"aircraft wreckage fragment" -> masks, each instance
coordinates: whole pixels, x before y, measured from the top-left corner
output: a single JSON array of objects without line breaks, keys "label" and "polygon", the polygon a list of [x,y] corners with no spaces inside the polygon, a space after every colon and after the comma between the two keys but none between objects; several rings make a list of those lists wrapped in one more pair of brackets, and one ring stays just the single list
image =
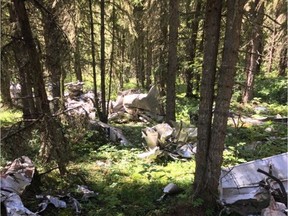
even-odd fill
[{"label": "aircraft wreckage fragment", "polygon": [[0,201],[5,206],[6,214],[15,216],[20,215],[37,215],[25,207],[22,202],[20,196],[28,185],[30,185],[35,172],[35,168],[31,160],[27,156],[23,156],[16,159],[12,162],[7,164],[1,171],[1,197]]},{"label": "aircraft wreckage fragment", "polygon": [[273,215],[285,215],[283,211],[286,209],[288,184],[288,153],[281,154],[240,164],[233,167],[222,169],[219,188],[220,196],[220,201],[223,206],[225,206],[228,211],[236,212],[241,215],[257,215],[261,214],[263,216],[268,214],[263,213],[274,211]]},{"label": "aircraft wreckage fragment", "polygon": [[[58,196],[44,195],[36,195],[36,200],[42,201],[38,205],[38,209],[35,213],[31,211],[25,207],[21,199],[21,196],[27,186],[31,185],[35,172],[35,167],[31,160],[26,156],[22,156],[9,163],[0,171],[1,173],[1,195],[0,197],[1,205],[6,208],[1,209],[1,213],[8,216],[35,216],[40,215],[47,210],[48,205],[52,205],[56,208],[70,208],[74,209],[76,214],[81,213],[81,203],[69,194],[65,195]],[[99,195],[93,191],[89,190],[87,186],[83,185],[77,185],[79,193],[83,194],[82,201],[86,201],[91,198]]]},{"label": "aircraft wreckage fragment", "polygon": [[143,153],[138,156],[142,158],[160,155],[164,150],[174,159],[178,159],[178,157],[189,159],[193,158],[196,152],[197,134],[197,128],[186,125],[182,122],[178,123],[173,121],[173,128],[167,123],[158,124],[152,127],[148,127],[142,130],[142,136],[146,143],[148,148],[148,152]]}]

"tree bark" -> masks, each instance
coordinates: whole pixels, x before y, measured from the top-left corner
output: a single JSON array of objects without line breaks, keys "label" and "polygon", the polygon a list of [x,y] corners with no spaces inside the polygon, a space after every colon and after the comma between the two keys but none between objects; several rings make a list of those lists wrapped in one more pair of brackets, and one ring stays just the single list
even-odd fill
[{"label": "tree bark", "polygon": [[246,67],[245,66],[246,79],[245,88],[242,97],[242,102],[245,103],[249,102],[253,97],[253,92],[255,76],[257,73],[260,67],[259,65],[261,61],[262,47],[262,34],[263,36],[262,27],[264,15],[264,4],[261,0],[256,0],[253,4],[251,9],[252,17],[251,16],[252,28],[250,42],[250,43],[247,50]]},{"label": "tree bark", "polygon": [[61,129],[57,123],[52,117],[50,110],[44,83],[42,66],[40,62],[40,58],[36,48],[36,45],[33,38],[29,20],[25,6],[24,1],[13,0],[14,5],[15,9],[18,19],[21,31],[30,63],[31,74],[34,78],[34,90],[35,96],[39,98],[40,104],[41,113],[44,117],[43,124],[44,122],[44,128],[43,135],[44,139],[41,147],[43,155],[47,161],[55,157],[59,170],[62,175],[66,173],[66,164],[68,159],[69,151],[67,151],[67,144],[61,131]]},{"label": "tree bark", "polygon": [[168,59],[168,69],[167,73],[166,94],[167,92],[166,99],[166,122],[175,121],[175,107],[176,91],[175,87],[176,83],[177,65],[178,64],[177,57],[177,47],[178,37],[179,15],[179,1],[177,0],[170,0],[169,5],[169,16],[170,14],[169,23],[169,38]]},{"label": "tree bark", "polygon": [[99,101],[97,89],[96,69],[95,49],[94,29],[93,13],[92,6],[92,0],[89,0],[89,7],[90,21],[90,25],[91,43],[91,52],[92,60],[93,78],[93,86],[94,94],[95,108],[99,117],[99,119],[102,114],[99,106]]},{"label": "tree bark", "polygon": [[168,6],[167,1],[160,1],[160,28],[159,45],[160,49],[159,54],[159,64],[156,75],[155,74],[155,79],[159,85],[159,92],[160,96],[165,96],[166,94],[166,83],[167,75],[166,77],[167,71],[167,61],[166,63],[167,55],[167,51],[168,31],[168,21],[167,23],[168,17],[168,12],[167,10]]},{"label": "tree bark", "polygon": [[[194,11],[195,11],[192,17],[192,21],[191,28],[192,32],[191,33],[191,37],[188,42],[187,46],[188,62],[189,62],[188,67],[185,72],[186,84],[186,97],[188,98],[192,98],[193,96],[193,80],[192,82],[193,75],[197,75],[195,73],[195,68],[194,64],[195,60],[197,44],[197,36],[199,25],[199,19],[201,12],[201,7],[202,5],[201,0],[196,0],[194,8],[193,12]],[[190,26],[190,19],[188,19],[187,22],[187,26],[191,27]]]},{"label": "tree bark", "polygon": [[287,74],[287,59],[288,61],[287,56],[287,47],[283,47],[281,50],[280,54],[279,69],[279,76],[285,77]]},{"label": "tree bark", "polygon": [[[149,23],[145,25],[147,25],[146,36],[146,77],[145,82],[146,80],[145,86],[146,90],[149,90],[151,86],[151,82],[152,66],[153,56],[152,58],[153,53],[152,51],[153,47],[152,40],[152,34],[151,36],[152,29],[149,25]],[[151,10],[151,0],[148,0],[147,6],[148,10]],[[147,20],[151,20],[151,11],[149,14],[149,11],[147,15]]]},{"label": "tree bark", "polygon": [[106,103],[106,93],[105,74],[105,18],[105,1],[103,0],[101,0],[100,4],[101,12],[100,14],[101,18],[101,29],[100,33],[101,37],[101,60],[100,64],[101,72],[101,107],[102,109],[100,117],[100,121],[107,123],[108,119],[107,120]]},{"label": "tree bark", "polygon": [[112,38],[111,45],[110,62],[109,76],[108,91],[107,108],[107,115],[109,112],[109,105],[111,96],[112,82],[112,75],[114,63],[114,56],[115,38],[116,20],[115,0],[113,0],[112,5],[113,3],[112,14]]},{"label": "tree bark", "polygon": [[[199,121],[198,119],[198,141],[196,159],[196,171],[194,183],[194,191],[196,197],[200,197],[213,206],[215,206],[215,196],[210,196],[216,194],[209,194],[216,191],[210,187],[207,183],[207,178],[215,178],[209,175],[211,171],[208,166],[210,165],[209,150],[211,142],[212,113],[214,97],[214,90],[216,70],[219,39],[221,18],[222,0],[208,0],[206,4],[206,10],[204,28],[204,54],[201,85],[200,90]],[[213,191],[206,191],[207,188],[211,189]]]},{"label": "tree bark", "polygon": [[84,81],[83,80],[81,65],[80,48],[80,44],[79,37],[76,31],[76,40],[75,45],[76,45],[75,49],[74,60],[74,68],[76,76],[76,79],[80,82]]},{"label": "tree bark", "polygon": [[[20,102],[21,106],[24,120],[34,119],[37,118],[39,111],[36,107],[34,100],[32,81],[33,80],[30,73],[30,63],[27,57],[28,55],[26,47],[25,49],[25,44],[23,40],[22,41],[22,36],[20,27],[19,20],[17,22],[17,15],[14,7],[10,4],[8,5],[9,11],[11,24],[14,25],[13,35],[12,48],[14,55],[16,64],[17,64],[20,81],[21,91],[21,99],[15,99],[17,104],[18,100],[22,101]],[[8,84],[10,85],[10,81]]]},{"label": "tree bark", "polygon": [[224,145],[226,135],[227,123],[232,92],[234,84],[234,80],[236,71],[236,66],[238,58],[238,52],[240,41],[242,17],[243,13],[243,8],[247,0],[231,0],[227,2],[227,15],[225,36],[221,67],[220,68],[218,84],[218,90],[215,105],[214,117],[212,129],[210,148],[208,152],[208,161],[210,162],[208,166],[208,176],[213,176],[208,180],[207,184],[209,187],[208,191],[209,191],[218,198],[218,188],[219,180],[221,172],[221,167],[223,159],[223,155]]},{"label": "tree bark", "polygon": [[[10,92],[11,77],[7,69],[3,63],[3,60],[1,59],[1,93],[2,104],[7,107],[12,108],[13,106],[11,97]],[[1,58],[3,58],[3,55],[1,55]]]},{"label": "tree bark", "polygon": [[[224,144],[226,133],[227,123],[229,108],[234,82],[240,37],[241,24],[242,20],[243,8],[246,0],[232,0],[227,2],[227,17],[223,53],[219,76],[217,96],[215,102],[215,107],[213,125],[211,125],[212,120],[212,116],[209,114],[210,121],[206,120],[209,126],[205,128],[204,125],[205,120],[200,108],[201,123],[199,124],[198,131],[199,143],[197,147],[196,162],[196,171],[194,184],[195,192],[195,196],[202,198],[205,202],[205,206],[214,209],[217,205],[219,179],[221,172],[221,168],[223,157]],[[212,33],[206,30],[206,42],[204,50],[207,51],[208,47],[207,34]],[[204,89],[202,84],[201,89],[201,103],[205,99],[202,99]],[[218,25],[220,22],[220,7],[217,11],[218,19]],[[203,129],[210,131],[204,135]],[[204,65],[205,63],[206,55],[206,51],[204,54]],[[202,80],[208,78],[203,74]],[[211,15],[208,7],[208,13],[205,15]],[[210,103],[205,104],[212,107],[211,101]],[[210,91],[206,90],[208,93],[210,96]],[[206,137],[201,139],[201,136],[205,136]],[[200,107],[204,108],[202,103]],[[217,35],[216,28],[214,29]],[[214,64],[216,65],[215,59]],[[213,103],[213,98],[211,97]]]},{"label": "tree bark", "polygon": [[135,29],[137,33],[137,37],[134,45],[135,55],[135,65],[136,73],[137,85],[139,85],[143,88],[145,88],[145,80],[144,61],[144,48],[145,36],[143,20],[143,13],[144,15],[143,6],[141,5],[135,5],[133,13],[135,17]]}]

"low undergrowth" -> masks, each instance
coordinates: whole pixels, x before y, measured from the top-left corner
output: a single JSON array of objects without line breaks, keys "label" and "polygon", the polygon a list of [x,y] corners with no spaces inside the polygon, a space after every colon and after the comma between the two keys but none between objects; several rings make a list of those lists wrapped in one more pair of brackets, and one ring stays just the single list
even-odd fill
[{"label": "low undergrowth", "polygon": [[[134,122],[127,124],[119,124],[114,126],[122,129],[125,136],[130,141],[130,145],[124,146],[109,142],[101,133],[82,130],[75,128],[65,130],[71,143],[72,158],[67,168],[68,172],[66,176],[60,176],[57,169],[44,174],[48,167],[32,157],[41,177],[41,183],[38,190],[31,196],[24,200],[24,205],[35,212],[38,204],[35,200],[35,194],[51,195],[56,196],[70,194],[81,202],[83,216],[96,215],[126,216],[163,215],[190,215],[191,207],[195,209],[206,204],[199,200],[191,201],[192,189],[195,167],[195,160],[174,160],[168,157],[142,159],[137,156],[145,151],[144,142],[141,136],[141,130],[149,125]],[[230,123],[228,128],[224,154],[224,166],[231,166],[256,159],[270,156],[287,151],[287,124],[268,120],[259,125],[247,124],[236,124]],[[283,107],[264,104],[267,108],[264,113],[254,112],[255,105],[251,104],[246,107],[232,104],[233,111],[242,115],[261,115],[272,116],[277,114],[287,116]],[[184,108],[183,112],[179,108],[177,117],[189,123],[189,113],[198,110],[195,102],[178,98]],[[179,194],[168,196],[161,202],[157,201],[163,193],[163,188],[172,181],[182,189]],[[97,193],[97,196],[85,200],[81,199],[82,195],[77,189],[77,185],[85,185],[91,190]],[[68,209],[51,209],[44,215],[75,215],[75,210],[67,208]],[[12,115],[1,113],[2,127],[12,123],[16,118],[8,117],[2,117]],[[33,145],[35,149],[39,148],[37,144],[37,134],[34,134]],[[3,156],[5,151],[1,151],[1,161],[5,160]],[[191,108],[189,104],[195,104]],[[209,216],[209,207],[207,212]]]}]

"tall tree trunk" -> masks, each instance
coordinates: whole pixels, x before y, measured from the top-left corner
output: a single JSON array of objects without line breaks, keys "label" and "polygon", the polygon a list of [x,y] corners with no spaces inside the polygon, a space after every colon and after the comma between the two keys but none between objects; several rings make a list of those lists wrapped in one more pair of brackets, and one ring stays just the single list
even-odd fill
[{"label": "tall tree trunk", "polygon": [[107,116],[109,113],[109,105],[111,96],[112,80],[112,76],[114,61],[114,53],[115,41],[115,37],[116,19],[115,2],[115,0],[113,0],[112,5],[113,3],[112,14],[112,38],[111,45],[110,62],[109,76],[108,91],[107,109]]},{"label": "tall tree trunk", "polygon": [[[149,25],[150,24],[147,24],[146,39],[146,47],[147,45],[146,54],[146,82],[145,87],[148,91],[151,86],[151,81],[152,63],[152,45],[153,47],[152,42],[151,29]],[[151,0],[148,0],[148,7],[147,5],[148,10],[151,10]],[[151,15],[148,11],[147,18],[149,20],[151,19]]]},{"label": "tall tree trunk", "polygon": [[0,75],[1,81],[1,101],[4,106],[11,108],[13,107],[12,101],[10,93],[11,76],[10,73],[8,71],[8,69],[5,64],[2,63],[4,62],[3,60],[4,56],[2,54],[1,56],[1,77]]},{"label": "tall tree trunk", "polygon": [[25,46],[31,66],[30,69],[31,73],[34,77],[34,92],[37,93],[36,97],[39,97],[40,101],[41,110],[44,117],[45,132],[43,132],[45,139],[41,147],[42,150],[48,154],[43,155],[47,160],[51,159],[55,157],[57,163],[61,174],[66,174],[66,164],[68,159],[67,157],[69,153],[67,148],[67,144],[64,139],[61,129],[57,123],[52,117],[50,110],[44,83],[42,65],[41,67],[40,58],[36,48],[36,45],[33,39],[28,16],[26,10],[25,6],[24,1],[13,0],[14,5],[15,9],[18,19]]},{"label": "tall tree trunk", "polygon": [[76,27],[77,29],[75,33],[76,37],[75,45],[74,62],[74,71],[75,69],[76,79],[80,82],[82,82],[83,81],[81,65],[81,59],[80,48],[80,44],[78,32],[78,28]]},{"label": "tall tree trunk", "polygon": [[159,59],[159,64],[156,75],[155,74],[155,79],[159,85],[159,92],[160,96],[165,96],[166,94],[166,88],[165,88],[167,76],[166,77],[167,71],[167,65],[166,61],[167,57],[167,52],[168,32],[168,21],[167,23],[168,17],[168,12],[167,10],[168,6],[167,1],[160,1],[160,29],[159,44],[160,48]]},{"label": "tall tree trunk", "polygon": [[144,27],[143,20],[143,13],[144,15],[143,7],[142,5],[138,5],[134,7],[134,14],[136,22],[135,23],[135,29],[137,33],[137,38],[136,38],[134,50],[135,50],[135,63],[136,73],[137,85],[140,85],[143,89],[145,86],[145,80],[144,61],[144,54],[143,56],[144,50],[144,44],[145,32],[143,31]]},{"label": "tall tree trunk", "polygon": [[11,20],[16,23],[15,24],[15,28],[13,34],[14,38],[13,39],[13,49],[12,47],[14,54],[16,63],[19,71],[19,75],[21,88],[21,102],[22,106],[23,118],[25,120],[34,119],[38,117],[40,110],[37,110],[34,99],[33,88],[33,80],[31,76],[30,71],[31,64],[27,58],[28,54],[25,45],[24,41],[20,38],[22,38],[20,23],[19,18],[18,20],[18,24],[17,21],[15,7],[13,9],[12,5],[9,5],[10,20]]},{"label": "tall tree trunk", "polygon": [[93,10],[92,9],[92,0],[89,0],[89,4],[90,22],[91,40],[91,49],[92,61],[93,79],[93,88],[94,92],[95,108],[97,112],[99,119],[102,114],[99,106],[99,102],[97,88],[96,70],[95,50],[95,46],[94,31]]},{"label": "tall tree trunk", "polygon": [[281,50],[280,54],[279,69],[279,76],[285,77],[287,74],[287,59],[288,61],[287,56],[287,47],[285,47],[285,44],[284,46]]},{"label": "tall tree trunk", "polygon": [[[8,49],[6,53],[6,49],[13,47],[14,43],[13,41],[12,41],[8,43],[8,44],[1,47],[1,63],[0,76],[1,82],[0,86],[1,90],[1,102],[5,107],[12,108],[13,106],[12,100],[10,92],[11,78],[12,75],[10,71],[9,70],[9,65],[10,57],[8,54]],[[11,8],[9,3],[9,6],[7,6]],[[17,21],[15,17],[15,22]],[[11,17],[10,20],[12,20]]]},{"label": "tall tree trunk", "polygon": [[226,28],[222,60],[219,76],[217,98],[216,96],[214,116],[211,137],[209,145],[207,163],[207,170],[206,177],[207,181],[204,183],[209,187],[203,190],[207,193],[207,197],[214,197],[214,202],[215,206],[218,198],[218,189],[222,163],[223,159],[223,153],[226,134],[228,116],[233,87],[234,85],[234,80],[238,55],[243,10],[244,5],[247,0],[231,0],[227,2],[227,15]]},{"label": "tall tree trunk", "polygon": [[176,83],[177,65],[178,61],[177,60],[177,47],[178,37],[179,15],[179,1],[177,0],[170,0],[169,3],[169,38],[168,59],[168,70],[167,74],[166,91],[167,95],[166,96],[166,122],[175,121],[175,107],[176,91],[175,87]]},{"label": "tall tree trunk", "polygon": [[[195,195],[205,200],[205,205],[215,209],[217,205],[218,191],[219,180],[221,172],[221,168],[223,157],[224,144],[226,133],[228,115],[234,80],[238,55],[243,8],[246,0],[229,0],[227,3],[227,10],[226,27],[222,60],[219,77],[218,86],[214,115],[213,126],[210,123],[209,128],[209,133],[205,135],[208,139],[208,144],[204,146],[201,137],[203,134],[202,128],[203,124],[199,124],[198,133],[198,139],[200,139],[197,147],[196,162],[196,171],[194,185],[196,194]],[[201,86],[201,94],[204,91],[203,86]],[[206,36],[206,42],[205,51],[208,45]],[[218,18],[220,18],[220,14],[218,10],[217,11]],[[203,113],[201,117],[201,123],[203,122]],[[210,116],[209,122],[212,121],[212,116]],[[204,61],[206,58],[206,52],[204,55]],[[207,78],[203,75],[202,80]],[[207,93],[211,90],[206,89]],[[210,33],[205,31],[206,35]],[[211,4],[208,0],[207,4]]]},{"label": "tall tree trunk", "polygon": [[212,192],[214,193],[216,188],[212,189],[207,183],[209,177],[214,178],[213,176],[208,176],[211,174],[210,165],[209,150],[211,142],[212,113],[212,109],[214,100],[214,90],[216,70],[219,39],[221,18],[222,0],[208,0],[206,4],[206,10],[204,28],[204,54],[201,85],[200,90],[199,121],[198,119],[198,141],[196,159],[196,171],[194,183],[195,196],[203,199],[208,202],[208,206],[215,207],[215,202]]},{"label": "tall tree trunk", "polygon": [[77,80],[81,82],[83,81],[82,71],[81,66],[81,56],[80,49],[81,43],[79,38],[80,30],[79,32],[80,26],[80,21],[81,13],[80,9],[77,5],[77,1],[74,1],[75,13],[75,18],[74,22],[75,30],[75,35],[74,48],[75,46],[74,53],[74,69],[76,77]]},{"label": "tall tree trunk", "polygon": [[119,83],[120,89],[123,89],[124,85],[124,76],[123,78],[125,70],[124,64],[125,62],[125,33],[122,33],[121,38],[121,70],[119,75],[119,79],[120,85]]},{"label": "tall tree trunk", "polygon": [[[147,25],[146,38],[147,49],[146,50],[146,82],[145,86],[148,91],[151,86],[151,81],[152,63],[152,54],[153,56],[152,49],[152,41],[151,30],[149,26],[150,25]],[[150,10],[151,0],[149,0],[148,3],[148,7]],[[150,17],[151,17],[149,13],[148,17],[148,21]]]},{"label": "tall tree trunk", "polygon": [[101,19],[101,29],[100,33],[101,37],[101,60],[100,64],[101,70],[101,106],[102,110],[100,118],[100,121],[107,123],[108,119],[107,120],[106,103],[106,94],[105,75],[105,21],[104,17],[105,13],[105,1],[103,0],[101,0],[101,7],[100,5],[101,11],[101,15],[100,13]]},{"label": "tall tree trunk", "polygon": [[275,53],[275,41],[277,36],[276,25],[277,24],[273,23],[274,27],[273,25],[273,31],[272,35],[270,35],[271,40],[269,44],[268,53],[267,72],[269,73],[272,71],[273,61],[273,57]]},{"label": "tall tree trunk", "polygon": [[42,20],[43,24],[45,45],[46,57],[46,68],[50,77],[52,88],[52,97],[59,99],[54,101],[53,106],[54,104],[53,111],[56,112],[60,107],[61,100],[58,100],[63,97],[64,91],[64,79],[66,76],[66,72],[65,68],[67,68],[66,62],[69,62],[66,57],[68,56],[69,50],[68,39],[63,29],[62,29],[65,24],[60,20],[64,17],[67,19],[66,22],[69,23],[68,17],[66,12],[64,8],[65,4],[59,3],[47,2],[44,9],[44,0],[39,0],[38,2],[33,4],[41,11],[42,15]]},{"label": "tall tree trunk", "polygon": [[[62,35],[59,29],[58,28],[54,17],[53,19],[53,14],[49,15],[43,14],[44,31],[44,35],[46,52],[46,67],[51,77],[52,90],[52,94],[53,98],[60,98],[61,94],[60,87],[61,86],[60,81],[61,76],[62,72],[62,59],[61,52],[63,49],[62,44],[64,43],[61,39]],[[49,11],[53,11],[51,7]]]},{"label": "tall tree trunk", "polygon": [[[252,29],[251,34],[250,43],[248,47],[248,52],[246,62],[245,73],[246,71],[246,79],[245,88],[243,93],[242,98],[243,103],[246,103],[250,101],[253,97],[253,92],[255,76],[257,73],[257,69],[261,68],[260,67],[259,65],[261,61],[262,39],[263,32],[262,31],[262,27],[264,15],[264,4],[261,0],[256,0],[252,6],[251,10],[252,16],[251,20],[252,24]],[[258,5],[261,4],[260,6]]]},{"label": "tall tree trunk", "polygon": [[14,43],[13,50],[18,69],[19,69],[19,73],[21,89],[21,102],[22,106],[23,118],[25,120],[34,119],[38,117],[40,111],[36,111],[36,107],[34,101],[32,81],[30,74],[29,75],[30,69],[30,64],[27,60],[27,53],[25,49],[25,46],[22,40],[20,40],[14,39]]},{"label": "tall tree trunk", "polygon": [[[186,82],[186,97],[191,98],[193,95],[193,83],[192,79],[194,74],[196,73],[192,73],[195,71],[194,61],[195,62],[197,40],[197,36],[199,25],[199,19],[201,12],[201,0],[196,0],[194,8],[193,12],[194,11],[195,11],[192,17],[192,22],[191,27],[192,31],[191,33],[191,37],[188,42],[187,48],[188,60],[189,64],[188,67],[185,72]],[[188,19],[187,22],[187,26],[190,26],[190,19]],[[186,2],[190,4],[190,0]]]}]

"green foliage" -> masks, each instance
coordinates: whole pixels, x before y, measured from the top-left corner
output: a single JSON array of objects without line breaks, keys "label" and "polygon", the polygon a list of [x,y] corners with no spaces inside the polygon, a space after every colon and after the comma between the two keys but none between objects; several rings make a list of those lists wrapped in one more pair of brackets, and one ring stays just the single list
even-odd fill
[{"label": "green foliage", "polygon": [[265,102],[270,103],[287,104],[287,81],[286,77],[264,77],[262,78],[256,79],[255,84],[255,88],[254,93],[255,91],[255,97],[259,97]]},{"label": "green foliage", "polygon": [[9,109],[1,108],[0,111],[0,119],[1,127],[9,126],[21,120],[22,116],[22,112],[19,112],[21,111],[15,109],[11,110]]},{"label": "green foliage", "polygon": [[181,93],[183,94],[178,94],[176,100],[176,120],[178,121],[182,121],[188,124],[190,123],[190,117],[189,115],[194,113],[194,114],[198,112],[198,104],[199,102],[197,100],[188,98],[185,97],[185,93]]},{"label": "green foliage", "polygon": [[[107,142],[101,133],[85,133],[77,142],[73,143],[72,148],[74,156],[68,167],[68,176],[60,177],[57,169],[44,176],[42,180],[43,185],[42,187],[43,193],[53,195],[70,193],[75,197],[81,200],[81,195],[77,189],[77,185],[87,185],[90,189],[100,194],[96,198],[91,198],[87,201],[81,201],[83,214],[86,215],[141,215],[162,215],[168,213],[172,206],[179,201],[186,202],[191,193],[190,187],[193,177],[193,172],[195,169],[195,161],[178,161],[168,160],[165,164],[139,158],[137,155],[145,151],[141,146],[142,139],[140,131],[145,125],[135,124],[128,124],[122,127],[123,133],[127,135],[127,139],[133,141],[133,146],[126,147]],[[178,195],[169,196],[162,202],[155,201],[163,194],[163,189],[170,181],[176,184],[184,191]],[[58,209],[56,215],[65,215],[69,211]]]},{"label": "green foliage", "polygon": [[198,207],[203,205],[204,204],[204,200],[200,198],[198,198],[194,200],[193,201],[192,203],[193,207]]},{"label": "green foliage", "polygon": [[224,165],[232,165],[265,157],[267,157],[282,153],[287,151],[287,126],[284,124],[269,121],[264,124],[255,126],[235,128],[228,128],[228,135],[226,139],[226,144],[227,148],[224,152]]}]

